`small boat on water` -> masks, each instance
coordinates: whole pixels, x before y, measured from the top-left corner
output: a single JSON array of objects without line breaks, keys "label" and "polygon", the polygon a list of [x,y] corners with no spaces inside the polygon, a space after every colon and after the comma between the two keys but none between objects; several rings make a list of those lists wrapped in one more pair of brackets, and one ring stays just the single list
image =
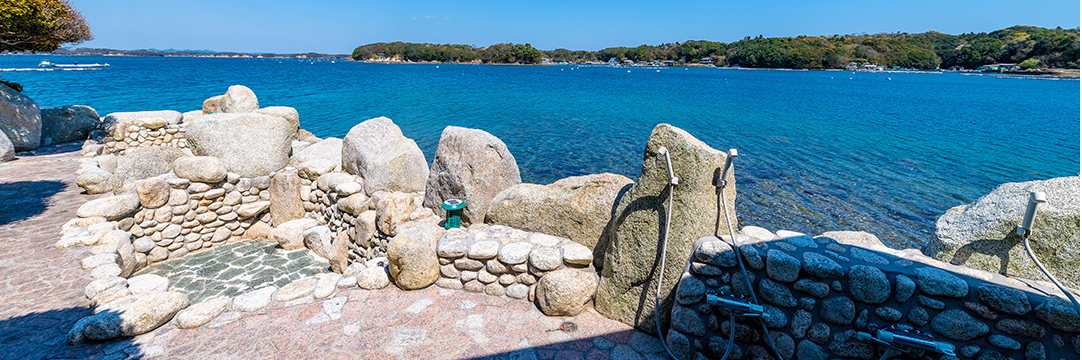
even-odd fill
[{"label": "small boat on water", "polygon": [[56,64],[51,62],[47,60],[42,60],[38,65],[38,67],[45,68],[52,68],[56,67],[61,68],[92,68],[107,67],[111,66],[107,63],[103,64],[93,63],[95,64],[79,64],[76,62],[72,64]]}]

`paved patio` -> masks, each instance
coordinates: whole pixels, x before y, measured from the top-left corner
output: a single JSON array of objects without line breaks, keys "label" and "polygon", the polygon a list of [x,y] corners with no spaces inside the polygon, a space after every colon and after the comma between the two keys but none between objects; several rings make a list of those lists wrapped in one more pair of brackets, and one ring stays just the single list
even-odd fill
[{"label": "paved patio", "polygon": [[[239,358],[457,359],[461,358],[528,359],[661,359],[664,351],[659,340],[589,310],[573,318],[543,316],[532,303],[431,287],[425,290],[406,292],[394,288],[372,291],[356,288],[341,290],[329,299],[315,300],[310,297],[273,305],[253,313],[226,312],[206,326],[182,331],[169,324],[144,335],[109,342],[67,346],[66,333],[76,321],[92,312],[82,290],[91,280],[78,264],[90,248],[54,249],[61,225],[73,217],[79,205],[98,196],[83,194],[73,181],[80,163],[79,144],[62,144],[0,164],[0,359],[45,359],[64,358],[97,359],[153,358],[207,359]],[[562,322],[573,321],[579,329],[569,333],[559,330]]]}]

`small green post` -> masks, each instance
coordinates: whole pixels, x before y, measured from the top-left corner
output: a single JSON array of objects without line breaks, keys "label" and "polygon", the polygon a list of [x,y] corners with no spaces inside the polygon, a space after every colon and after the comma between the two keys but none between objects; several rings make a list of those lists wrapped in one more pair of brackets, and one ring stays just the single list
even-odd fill
[{"label": "small green post", "polygon": [[457,228],[461,227],[461,216],[465,203],[458,199],[451,199],[444,201],[441,207],[447,211],[447,217],[445,223],[445,228],[448,229]]}]

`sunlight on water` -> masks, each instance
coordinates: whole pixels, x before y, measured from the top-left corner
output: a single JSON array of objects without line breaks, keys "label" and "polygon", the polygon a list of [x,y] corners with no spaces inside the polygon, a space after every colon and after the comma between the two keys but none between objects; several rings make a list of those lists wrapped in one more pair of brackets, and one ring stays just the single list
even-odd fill
[{"label": "sunlight on water", "polygon": [[[230,84],[243,84],[255,90],[262,106],[293,106],[300,112],[302,127],[322,137],[343,137],[353,125],[371,117],[388,116],[432,158],[443,127],[451,125],[483,129],[504,140],[519,163],[524,182],[549,183],[567,176],[611,172],[637,178],[646,140],[656,123],[669,123],[686,130],[715,149],[738,148],[742,155],[737,162],[738,212],[744,224],[816,234],[833,230],[868,230],[896,247],[918,247],[931,237],[935,219],[948,208],[974,200],[999,184],[1079,174],[1079,81],[1052,81],[938,74],[758,71],[684,68],[627,72],[623,69],[558,66],[394,65],[305,60],[93,57],[54,57],[53,61],[108,62],[113,66],[103,71],[2,73],[4,79],[24,84],[26,93],[44,107],[87,104],[101,112],[170,109],[184,111],[200,109],[203,99],[223,93]],[[1,56],[0,68],[32,66],[42,59],[32,56]]]}]

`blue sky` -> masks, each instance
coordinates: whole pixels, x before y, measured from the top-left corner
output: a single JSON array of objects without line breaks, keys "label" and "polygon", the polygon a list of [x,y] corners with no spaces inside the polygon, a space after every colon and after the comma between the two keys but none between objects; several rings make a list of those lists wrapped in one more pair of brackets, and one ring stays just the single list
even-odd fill
[{"label": "blue sky", "polygon": [[302,52],[349,53],[357,46],[370,43],[395,41],[487,45],[504,42],[529,43],[540,49],[598,50],[604,47],[650,45],[691,40],[735,41],[747,36],[783,37],[788,36],[902,32],[917,33],[933,30],[949,34],[992,31],[1015,25],[1074,28],[1080,25],[1080,1],[1060,0],[956,2],[942,1],[793,1],[789,0],[664,2],[632,0],[620,1],[448,1],[444,0],[402,1],[167,0],[72,0],[90,23],[96,39],[77,46],[122,49],[165,48],[247,52],[296,53]]}]

